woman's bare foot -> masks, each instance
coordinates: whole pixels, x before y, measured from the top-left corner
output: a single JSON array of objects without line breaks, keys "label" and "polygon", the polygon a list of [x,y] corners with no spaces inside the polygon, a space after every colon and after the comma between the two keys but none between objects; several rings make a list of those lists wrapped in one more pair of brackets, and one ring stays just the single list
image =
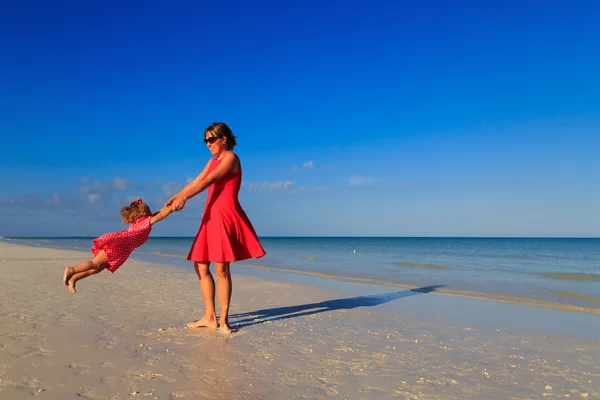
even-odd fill
[{"label": "woman's bare foot", "polygon": [[69,281],[71,277],[74,274],[70,271],[72,271],[72,267],[67,267],[64,272],[63,277],[63,282],[65,286],[67,286],[69,285]]},{"label": "woman's bare foot", "polygon": [[231,327],[227,324],[224,325],[220,326],[218,330],[220,333],[227,334],[231,334],[237,332],[237,329]]},{"label": "woman's bare foot", "polygon": [[205,316],[202,319],[188,323],[187,326],[190,328],[196,328],[207,327],[215,329],[218,327],[218,322],[217,324],[216,318],[209,318]]},{"label": "woman's bare foot", "polygon": [[76,293],[75,282],[75,280],[74,279],[70,279],[68,283],[68,287],[69,289],[72,293]]}]

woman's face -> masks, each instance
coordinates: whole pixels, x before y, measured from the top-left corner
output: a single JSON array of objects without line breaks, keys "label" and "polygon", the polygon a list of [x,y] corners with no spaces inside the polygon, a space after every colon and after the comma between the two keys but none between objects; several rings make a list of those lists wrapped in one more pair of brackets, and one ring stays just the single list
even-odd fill
[{"label": "woman's face", "polygon": [[225,137],[219,136],[214,132],[208,132],[205,137],[204,141],[208,148],[213,155],[218,155],[222,153],[222,152],[226,150],[225,143],[226,140]]}]

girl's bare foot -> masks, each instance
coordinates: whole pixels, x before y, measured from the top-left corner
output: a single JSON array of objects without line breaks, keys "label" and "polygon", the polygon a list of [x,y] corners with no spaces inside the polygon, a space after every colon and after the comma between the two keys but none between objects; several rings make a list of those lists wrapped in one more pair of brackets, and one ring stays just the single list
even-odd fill
[{"label": "girl's bare foot", "polygon": [[210,318],[204,316],[202,319],[188,323],[187,326],[190,328],[196,328],[207,327],[215,329],[219,326],[216,320],[216,317]]},{"label": "girl's bare foot", "polygon": [[231,327],[227,324],[224,325],[220,326],[218,330],[220,333],[227,334],[231,334],[237,332],[237,329]]},{"label": "girl's bare foot", "polygon": [[72,278],[70,281],[69,279],[68,286],[69,290],[73,293],[76,293],[75,282],[74,278],[73,280]]},{"label": "girl's bare foot", "polygon": [[63,282],[65,286],[67,286],[69,285],[69,281],[71,277],[74,274],[71,272],[72,268],[73,267],[67,267],[64,272],[63,278]]}]

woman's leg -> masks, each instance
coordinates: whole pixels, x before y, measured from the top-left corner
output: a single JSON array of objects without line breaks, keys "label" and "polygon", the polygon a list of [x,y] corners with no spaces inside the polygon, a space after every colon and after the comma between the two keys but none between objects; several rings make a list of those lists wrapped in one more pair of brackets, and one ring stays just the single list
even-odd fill
[{"label": "woman's leg", "polygon": [[216,271],[218,279],[218,294],[220,306],[219,328],[222,332],[231,333],[236,331],[229,326],[228,321],[229,306],[232,293],[232,281],[230,271],[230,265],[229,261],[224,263],[215,263]]},{"label": "woman's leg", "polygon": [[199,280],[200,288],[202,293],[205,307],[205,313],[202,319],[188,323],[187,326],[191,328],[207,327],[214,328],[218,327],[215,310],[215,285],[214,280],[209,268],[210,266],[210,262],[204,263],[197,262],[193,264]]}]

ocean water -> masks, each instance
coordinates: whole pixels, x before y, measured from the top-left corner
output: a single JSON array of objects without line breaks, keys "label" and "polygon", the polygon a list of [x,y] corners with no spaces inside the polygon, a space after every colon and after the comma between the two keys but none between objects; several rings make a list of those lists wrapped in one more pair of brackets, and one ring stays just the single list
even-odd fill
[{"label": "ocean water", "polygon": [[[313,275],[335,281],[346,281],[385,286],[398,286],[405,285],[417,287],[439,285],[445,290],[462,295],[496,299],[506,297],[543,301],[558,305],[585,307],[597,312],[600,307],[600,239],[586,238],[390,238],[302,237],[280,238],[265,237],[260,240],[268,254],[263,258],[243,261],[233,264],[233,271],[252,274],[252,270],[277,271],[279,278],[282,272],[292,280],[297,276]],[[151,238],[132,255],[139,259],[167,264],[192,271],[191,263],[185,260],[193,238]],[[89,251],[92,238],[3,238],[14,243],[38,246]]]}]

